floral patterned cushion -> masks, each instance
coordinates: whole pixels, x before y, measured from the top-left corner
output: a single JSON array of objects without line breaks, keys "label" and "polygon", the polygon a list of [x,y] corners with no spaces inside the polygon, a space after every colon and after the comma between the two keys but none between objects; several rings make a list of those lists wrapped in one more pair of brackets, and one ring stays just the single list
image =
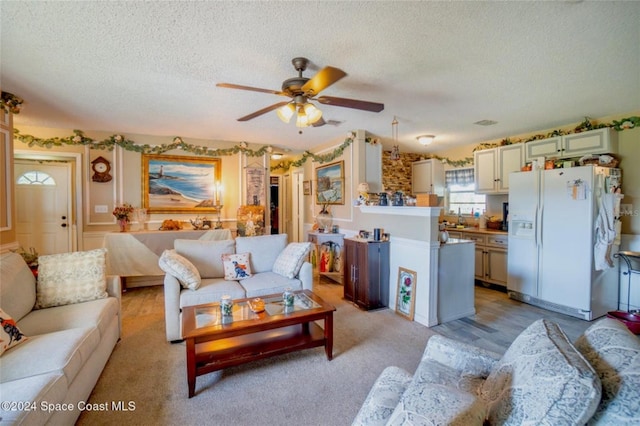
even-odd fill
[{"label": "floral patterned cushion", "polygon": [[392,366],[386,368],[380,375],[375,382],[366,399],[354,420],[353,425],[371,426],[380,425],[385,425],[395,408],[405,390],[411,381],[412,377],[409,373],[398,367]]},{"label": "floral patterned cushion", "polygon": [[10,348],[15,346],[29,339],[20,331],[12,317],[0,308],[0,355]]},{"label": "floral patterned cushion", "polygon": [[272,271],[290,279],[295,277],[299,273],[300,269],[311,249],[311,243],[307,242],[301,243],[289,243],[285,249],[278,255],[273,266]]},{"label": "floral patterned cushion", "polygon": [[417,378],[417,372],[388,421],[386,425],[446,425],[469,426],[482,426],[487,412],[486,404],[478,398],[477,394],[456,387],[450,380],[455,375],[453,371],[432,361],[423,361],[418,368],[424,367],[428,375],[423,375],[422,379]]},{"label": "floral patterned cushion", "polygon": [[595,412],[601,397],[601,383],[596,373],[589,363],[575,349],[557,324],[544,320],[537,320],[518,336],[498,363],[481,388],[481,398],[487,402],[489,407],[488,422],[492,424],[520,425],[525,424],[585,424]]},{"label": "floral patterned cushion", "polygon": [[603,392],[601,401],[594,415],[588,424],[617,425],[640,425],[640,339],[630,332],[625,325],[615,319],[604,318],[592,325],[576,341],[575,346],[594,367],[600,377]]},{"label": "floral patterned cushion", "polygon": [[187,259],[177,253],[175,249],[170,249],[163,252],[158,261],[159,267],[165,272],[177,278],[182,287],[193,290],[198,289],[201,283],[201,277],[197,268]]},{"label": "floral patterned cushion", "polygon": [[241,253],[239,254],[222,254],[222,260],[225,274],[224,276],[225,280],[239,280],[251,277],[252,275],[250,264],[250,253]]},{"label": "floral patterned cushion", "polygon": [[38,260],[38,278],[36,288],[36,309],[65,305],[109,297],[106,291],[106,249],[95,249],[97,250],[84,251],[40,256]]}]

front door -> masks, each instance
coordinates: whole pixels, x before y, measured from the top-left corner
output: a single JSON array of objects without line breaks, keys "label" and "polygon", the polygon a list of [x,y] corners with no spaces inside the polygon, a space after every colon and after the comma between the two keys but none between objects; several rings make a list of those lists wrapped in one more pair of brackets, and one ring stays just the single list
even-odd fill
[{"label": "front door", "polygon": [[40,255],[70,252],[71,243],[71,212],[70,199],[71,163],[63,162],[44,162],[16,159],[15,164],[16,212],[17,216],[16,223],[17,240],[26,251],[33,247]]}]

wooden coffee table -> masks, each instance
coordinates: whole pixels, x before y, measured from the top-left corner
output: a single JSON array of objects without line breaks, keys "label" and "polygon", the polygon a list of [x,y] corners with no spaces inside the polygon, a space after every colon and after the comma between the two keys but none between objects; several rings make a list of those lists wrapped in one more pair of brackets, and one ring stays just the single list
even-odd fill
[{"label": "wooden coffee table", "polygon": [[[182,310],[182,334],[186,342],[187,375],[189,399],[195,394],[196,377],[225,368],[272,356],[314,347],[324,346],[327,359],[332,360],[333,330],[333,313],[336,309],[308,290],[295,291],[295,300],[294,307],[285,309],[281,293],[262,297],[265,302],[265,311],[255,314],[250,308],[249,302],[252,298],[234,300],[233,317],[223,317],[220,313],[219,303],[213,303],[187,307]],[[316,324],[316,320],[324,320],[324,330]]]}]

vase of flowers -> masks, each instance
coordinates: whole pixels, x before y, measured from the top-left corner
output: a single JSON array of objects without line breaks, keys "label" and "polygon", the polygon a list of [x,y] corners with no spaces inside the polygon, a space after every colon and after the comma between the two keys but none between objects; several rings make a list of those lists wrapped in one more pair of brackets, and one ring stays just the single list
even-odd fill
[{"label": "vase of flowers", "polygon": [[116,218],[121,232],[126,232],[129,223],[131,219],[130,218],[134,210],[134,209],[129,203],[124,203],[123,205],[115,207],[112,213]]}]

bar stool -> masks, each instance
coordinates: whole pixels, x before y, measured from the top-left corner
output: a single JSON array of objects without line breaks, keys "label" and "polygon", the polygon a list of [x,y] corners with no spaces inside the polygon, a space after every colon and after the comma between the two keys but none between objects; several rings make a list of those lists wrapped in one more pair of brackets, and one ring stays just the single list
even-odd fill
[{"label": "bar stool", "polygon": [[[638,309],[631,310],[630,299],[630,294],[632,276],[635,274],[640,274],[640,258],[640,252],[626,251],[621,251],[615,254],[614,253],[614,258],[618,258],[623,260],[627,267],[627,271],[621,273],[627,276],[627,307],[626,311],[630,313],[640,313]],[[619,275],[618,309],[620,309],[620,286],[622,283],[622,277]]]}]

